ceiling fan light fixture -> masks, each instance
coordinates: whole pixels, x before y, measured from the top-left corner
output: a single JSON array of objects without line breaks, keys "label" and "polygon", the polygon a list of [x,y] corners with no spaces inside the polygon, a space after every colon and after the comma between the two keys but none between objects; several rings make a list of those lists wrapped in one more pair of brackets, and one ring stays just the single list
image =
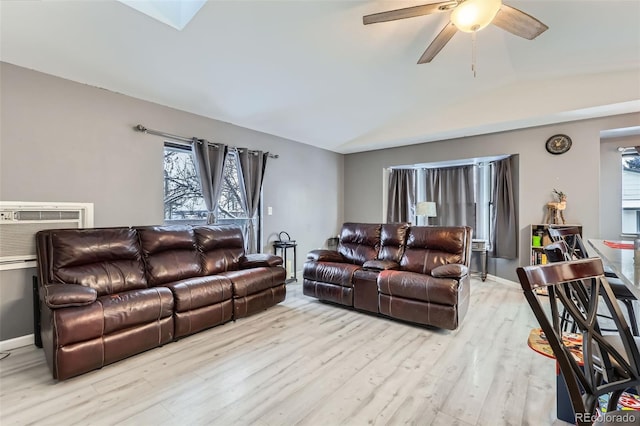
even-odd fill
[{"label": "ceiling fan light fixture", "polygon": [[452,12],[450,17],[451,21],[456,27],[460,31],[471,33],[482,29],[491,23],[502,5],[502,0],[466,0],[458,5]]}]

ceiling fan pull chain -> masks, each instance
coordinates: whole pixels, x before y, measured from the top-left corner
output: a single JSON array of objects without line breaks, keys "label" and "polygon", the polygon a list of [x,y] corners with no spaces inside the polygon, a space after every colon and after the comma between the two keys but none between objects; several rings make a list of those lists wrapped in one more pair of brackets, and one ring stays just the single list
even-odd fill
[{"label": "ceiling fan pull chain", "polygon": [[477,31],[473,31],[471,34],[472,42],[472,62],[471,69],[473,73],[474,79],[476,76],[476,37]]}]

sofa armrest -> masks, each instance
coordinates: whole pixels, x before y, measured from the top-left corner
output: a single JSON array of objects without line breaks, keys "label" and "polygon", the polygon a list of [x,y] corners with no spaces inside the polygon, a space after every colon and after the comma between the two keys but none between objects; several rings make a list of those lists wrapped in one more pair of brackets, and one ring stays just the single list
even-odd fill
[{"label": "sofa armrest", "polygon": [[323,249],[311,250],[307,255],[307,260],[314,261],[342,262],[346,261],[345,260],[342,255],[338,252],[330,250]]},{"label": "sofa armrest", "polygon": [[431,271],[431,275],[434,277],[445,278],[461,278],[466,275],[467,275],[469,271],[467,266],[460,264],[447,264],[438,266]]},{"label": "sofa armrest", "polygon": [[49,284],[43,286],[40,290],[42,293],[42,299],[47,306],[52,309],[71,307],[84,306],[89,305],[95,302],[97,298],[97,292],[95,289],[76,284]]},{"label": "sofa armrest", "polygon": [[253,254],[248,254],[241,258],[239,265],[240,269],[247,269],[259,267],[270,267],[281,266],[283,263],[283,259],[279,256],[274,255],[272,254],[257,253]]},{"label": "sofa armrest", "polygon": [[371,260],[364,262],[363,269],[379,271],[386,270],[397,270],[401,267],[397,262],[389,260]]}]

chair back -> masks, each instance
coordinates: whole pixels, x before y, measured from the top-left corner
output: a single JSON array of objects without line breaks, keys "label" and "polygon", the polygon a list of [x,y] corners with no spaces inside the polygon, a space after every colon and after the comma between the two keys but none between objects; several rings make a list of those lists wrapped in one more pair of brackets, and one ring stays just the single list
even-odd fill
[{"label": "chair back", "polygon": [[[638,386],[640,382],[640,353],[609,284],[604,276],[603,265],[599,258],[586,259],[516,268],[524,294],[550,345],[566,382],[568,391],[576,416],[576,424],[581,425],[592,424],[595,419],[594,413],[598,405],[598,397],[610,393],[608,411],[615,410],[619,399],[625,389]],[[584,365],[580,365],[571,352],[572,343],[562,338],[560,324],[563,310],[570,315],[583,339],[582,353]],[[603,334],[599,326],[598,307],[603,301],[611,313],[617,329],[615,333]],[[540,296],[534,289],[547,288],[549,296]]]},{"label": "chair back", "polygon": [[568,247],[564,240],[554,242],[544,247],[544,251],[547,257],[548,261],[553,263],[567,261],[572,260]]},{"label": "chair back", "polygon": [[555,227],[549,226],[548,230],[550,238],[554,242],[564,241],[566,244],[569,251],[569,254],[572,259],[581,259],[589,257],[586,248],[582,239],[579,227]]}]

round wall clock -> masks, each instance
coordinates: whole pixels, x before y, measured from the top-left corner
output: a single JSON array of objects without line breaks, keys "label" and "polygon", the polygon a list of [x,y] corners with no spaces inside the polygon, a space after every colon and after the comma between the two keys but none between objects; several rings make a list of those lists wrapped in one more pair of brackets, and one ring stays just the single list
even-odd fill
[{"label": "round wall clock", "polygon": [[546,150],[550,153],[556,155],[562,154],[568,151],[572,145],[572,141],[567,135],[559,134],[551,137],[546,141]]}]

